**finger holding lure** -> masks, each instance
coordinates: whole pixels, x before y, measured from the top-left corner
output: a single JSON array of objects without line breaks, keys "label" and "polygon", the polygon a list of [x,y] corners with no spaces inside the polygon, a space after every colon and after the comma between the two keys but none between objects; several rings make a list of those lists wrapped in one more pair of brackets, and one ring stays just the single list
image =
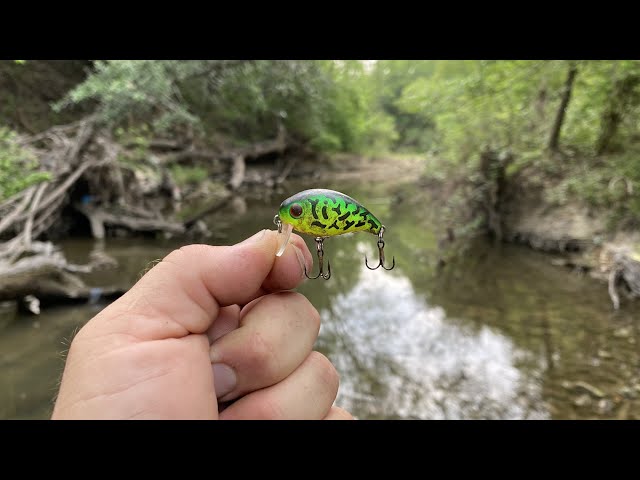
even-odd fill
[{"label": "finger holding lure", "polygon": [[324,273],[324,256],[323,243],[326,238],[342,235],[348,233],[367,232],[378,236],[379,264],[373,268],[369,266],[365,255],[365,264],[371,271],[381,267],[386,270],[394,269],[395,263],[395,257],[390,268],[385,266],[384,248],[385,244],[383,237],[385,227],[368,209],[352,198],[340,192],[324,189],[310,189],[298,193],[283,201],[274,220],[281,235],[279,249],[276,255],[281,256],[285,249],[292,230],[305,234],[314,235],[316,243],[319,266],[319,273],[314,277],[309,277],[305,267],[305,277],[315,280],[321,276],[327,281],[331,276],[330,263],[327,261],[327,274]]}]

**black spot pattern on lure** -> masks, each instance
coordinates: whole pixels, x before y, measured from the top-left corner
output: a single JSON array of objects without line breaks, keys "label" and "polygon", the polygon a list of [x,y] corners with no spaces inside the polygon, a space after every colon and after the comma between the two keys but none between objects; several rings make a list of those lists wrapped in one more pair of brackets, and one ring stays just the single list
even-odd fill
[{"label": "black spot pattern on lure", "polygon": [[328,220],[327,210],[327,206],[326,205],[322,207],[322,215],[325,220]]},{"label": "black spot pattern on lure", "polygon": [[313,226],[317,226],[321,228],[326,228],[326,225],[318,221],[314,221],[310,224]]},{"label": "black spot pattern on lure", "polygon": [[316,211],[316,207],[319,202],[319,200],[309,199],[309,203],[311,204],[312,212],[313,217],[317,220],[319,218]]},{"label": "black spot pattern on lure", "polygon": [[345,222],[345,226],[344,226],[343,230],[347,230],[352,226],[353,226],[355,222],[350,221],[346,221],[348,222]]}]

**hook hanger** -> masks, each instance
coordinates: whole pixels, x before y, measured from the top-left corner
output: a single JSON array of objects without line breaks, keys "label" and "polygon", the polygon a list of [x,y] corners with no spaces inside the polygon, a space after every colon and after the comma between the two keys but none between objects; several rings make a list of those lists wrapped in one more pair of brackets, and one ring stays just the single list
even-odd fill
[{"label": "hook hanger", "polygon": [[373,268],[369,266],[367,258],[365,253],[365,264],[368,269],[373,270],[377,269],[377,268],[381,267],[386,270],[392,270],[395,266],[395,257],[393,257],[392,262],[392,266],[388,268],[384,265],[385,261],[384,249],[385,243],[383,236],[385,229],[384,224],[379,231],[377,244],[379,252],[379,264]]}]

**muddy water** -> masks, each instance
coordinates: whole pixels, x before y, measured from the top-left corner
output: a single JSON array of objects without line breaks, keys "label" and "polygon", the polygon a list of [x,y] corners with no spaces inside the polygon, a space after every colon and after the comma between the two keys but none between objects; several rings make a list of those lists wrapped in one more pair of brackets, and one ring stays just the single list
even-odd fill
[{"label": "muddy water", "polygon": [[[338,402],[360,418],[459,419],[640,418],[640,325],[637,305],[624,305],[621,311],[613,313],[604,286],[585,275],[551,266],[551,257],[514,246],[474,245],[464,257],[440,270],[436,269],[438,230],[424,217],[430,212],[437,214],[437,208],[406,203],[416,187],[377,183],[373,186],[353,180],[324,185],[344,191],[363,202],[386,224],[387,257],[395,256],[397,267],[392,271],[368,271],[364,266],[364,253],[375,259],[375,237],[364,233],[325,241],[325,256],[332,262],[332,277],[329,281],[308,281],[299,288],[321,312],[322,324],[317,347],[333,361],[342,376]],[[94,303],[51,308],[36,316],[16,313],[11,306],[0,307],[0,418],[49,418],[64,360],[64,352],[73,333],[106,304],[98,299]],[[86,280],[93,284],[132,284],[148,263],[181,244],[177,241],[129,239],[108,239],[101,245],[89,240],[69,240],[62,245],[70,260],[84,262],[93,249],[102,249],[120,262],[116,269],[96,273]],[[267,198],[246,200],[208,220],[209,226],[225,236],[210,243],[227,244],[242,240],[261,228],[274,228],[271,222],[280,201],[295,191],[316,186],[297,183]],[[315,251],[311,238],[307,244]]]}]

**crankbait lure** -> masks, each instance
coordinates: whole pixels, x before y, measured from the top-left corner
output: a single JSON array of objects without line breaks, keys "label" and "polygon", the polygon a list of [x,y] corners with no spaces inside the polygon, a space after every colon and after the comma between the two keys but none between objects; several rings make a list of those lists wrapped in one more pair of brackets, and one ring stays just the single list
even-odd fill
[{"label": "crankbait lure", "polygon": [[321,276],[327,281],[331,276],[330,263],[327,261],[328,271],[324,273],[324,256],[323,243],[326,238],[354,232],[368,232],[378,236],[379,264],[373,268],[369,266],[365,255],[365,265],[372,271],[382,266],[386,270],[392,270],[395,265],[395,257],[390,268],[385,267],[384,248],[385,244],[383,237],[385,227],[368,209],[352,198],[340,192],[324,189],[313,189],[300,192],[283,201],[274,220],[281,235],[277,256],[281,256],[285,249],[292,230],[315,236],[319,266],[319,273],[314,277],[309,277],[305,267],[305,277],[315,280]]}]

